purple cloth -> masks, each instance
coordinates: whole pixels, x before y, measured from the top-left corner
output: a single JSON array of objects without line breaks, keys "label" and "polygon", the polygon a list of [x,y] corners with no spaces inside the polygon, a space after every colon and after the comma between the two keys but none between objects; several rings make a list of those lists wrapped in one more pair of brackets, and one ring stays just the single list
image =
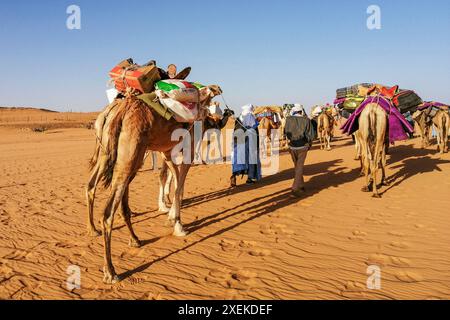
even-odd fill
[{"label": "purple cloth", "polygon": [[448,106],[448,105],[438,102],[426,102],[424,103],[418,107],[418,111],[419,110],[421,111],[430,107],[435,107],[439,108],[441,107]]},{"label": "purple cloth", "polygon": [[334,101],[334,105],[338,105],[345,102],[346,100],[346,98],[342,98],[338,99],[335,99]]},{"label": "purple cloth", "polygon": [[396,141],[407,140],[408,138],[407,132],[409,133],[413,133],[414,129],[411,125],[399,111],[393,105],[389,100],[383,97],[379,96],[369,96],[355,111],[349,118],[346,122],[341,129],[346,134],[350,135],[357,131],[359,127],[359,118],[361,113],[368,104],[372,103],[376,103],[383,108],[388,115],[389,123],[389,137],[390,143],[394,143]]}]

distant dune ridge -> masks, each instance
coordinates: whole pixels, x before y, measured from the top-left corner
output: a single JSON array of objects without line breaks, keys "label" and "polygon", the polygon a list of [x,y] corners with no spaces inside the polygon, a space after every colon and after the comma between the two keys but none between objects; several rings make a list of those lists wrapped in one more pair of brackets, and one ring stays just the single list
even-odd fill
[{"label": "distant dune ridge", "polygon": [[36,131],[45,131],[50,129],[67,128],[78,128],[82,127],[91,128],[98,114],[99,113],[63,112],[59,112],[42,108],[20,107],[0,107],[0,127],[7,127],[19,129],[31,129],[29,130],[40,129]]}]

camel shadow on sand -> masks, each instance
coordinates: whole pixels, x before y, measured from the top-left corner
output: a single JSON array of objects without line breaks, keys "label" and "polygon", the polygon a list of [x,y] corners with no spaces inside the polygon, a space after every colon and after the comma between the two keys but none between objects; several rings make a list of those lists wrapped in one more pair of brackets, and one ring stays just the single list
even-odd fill
[{"label": "camel shadow on sand", "polygon": [[[235,188],[228,188],[188,198],[183,200],[183,208],[189,208],[200,204],[230,196],[264,187],[284,181],[293,179],[294,175],[294,168],[282,171],[277,174],[265,177],[258,183],[251,185],[240,185]],[[328,171],[331,168],[343,162],[341,158],[336,160],[318,163],[305,166],[304,172],[305,176],[311,176]]]},{"label": "camel shadow on sand", "polygon": [[[442,169],[438,166],[444,164],[449,164],[450,162],[449,160],[444,160],[440,159],[432,158],[428,155],[421,156],[417,156],[405,159],[395,166],[391,167],[393,169],[400,169],[386,180],[391,184],[381,193],[381,195],[398,186],[405,181],[416,175],[420,174],[429,173],[436,171],[442,171]],[[427,150],[422,150],[428,154]]]},{"label": "camel shadow on sand", "polygon": [[[207,240],[221,235],[242,225],[252,221],[258,218],[299,202],[331,187],[336,187],[340,185],[354,181],[358,178],[359,170],[357,168],[350,170],[347,168],[339,166],[331,170],[330,167],[334,166],[340,161],[330,161],[316,164],[305,167],[305,175],[314,175],[308,182],[308,190],[303,197],[298,199],[290,197],[291,189],[285,189],[272,194],[251,199],[238,205],[208,216],[193,222],[185,226],[187,231],[191,233],[234,217],[242,217],[241,220],[204,237],[194,242],[156,259],[126,272],[121,275],[122,279],[130,277],[136,273],[143,272],[155,263],[165,260],[171,256],[189,249]],[[227,195],[240,193],[256,187],[256,186],[247,187],[246,186],[241,188],[223,190],[192,198],[187,200],[190,205],[198,204],[206,201],[210,201]],[[258,186],[267,186],[287,179],[291,179],[293,175],[293,168],[264,179]],[[154,243],[163,237],[159,237],[154,239],[143,241],[144,244]]]}]

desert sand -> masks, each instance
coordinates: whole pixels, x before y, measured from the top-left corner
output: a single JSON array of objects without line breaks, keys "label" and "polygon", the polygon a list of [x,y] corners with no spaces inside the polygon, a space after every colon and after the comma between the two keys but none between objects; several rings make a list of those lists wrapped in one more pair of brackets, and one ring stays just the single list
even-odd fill
[{"label": "desert sand", "polygon": [[[434,146],[421,151],[419,139],[398,143],[391,151],[388,162],[388,175],[391,179],[391,186],[382,188],[382,199],[375,199],[360,191],[365,179],[359,176],[359,163],[353,160],[354,152],[351,139],[340,135],[334,143],[332,152],[321,151],[315,146],[308,156],[306,166],[307,195],[301,199],[291,199],[289,193],[293,172],[290,156],[284,152],[280,157],[280,173],[264,178],[258,185],[248,187],[239,179],[240,187],[229,190],[230,164],[193,166],[187,181],[182,219],[190,234],[184,238],[172,237],[172,228],[165,226],[166,216],[157,211],[157,172],[149,170],[150,164],[146,163],[131,186],[130,203],[135,215],[133,219],[135,230],[144,243],[143,248],[128,248],[129,235],[121,219],[116,219],[112,245],[113,258],[117,272],[126,277],[121,283],[111,286],[102,283],[103,237],[91,238],[86,235],[86,211],[84,190],[88,177],[88,161],[93,151],[95,140],[94,131],[83,128],[55,128],[38,133],[4,122],[0,123],[0,299],[450,299],[450,154],[438,155]],[[367,267],[375,264],[381,268],[381,290],[369,290],[366,285]],[[81,289],[67,290],[67,270],[73,264],[81,269]],[[99,190],[95,207],[97,226],[107,194],[107,190]]]}]

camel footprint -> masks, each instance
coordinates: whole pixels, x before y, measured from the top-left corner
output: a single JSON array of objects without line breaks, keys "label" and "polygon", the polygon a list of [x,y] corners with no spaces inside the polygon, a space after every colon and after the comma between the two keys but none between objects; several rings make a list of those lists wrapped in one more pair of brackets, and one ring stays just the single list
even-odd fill
[{"label": "camel footprint", "polygon": [[285,225],[281,224],[269,224],[271,225],[266,225],[261,227],[260,229],[260,233],[264,235],[273,236],[280,235],[284,235],[288,237],[290,237],[296,233]]},{"label": "camel footprint", "polygon": [[220,241],[220,248],[221,246],[222,250],[226,252],[233,251],[237,248],[237,243],[233,241],[224,239]]},{"label": "camel footprint", "polygon": [[382,254],[372,254],[369,258],[369,264],[374,264],[378,265],[383,266],[389,265],[397,267],[408,267],[412,264],[411,263],[408,259],[400,257],[391,256]]},{"label": "camel footprint", "polygon": [[367,235],[367,233],[362,231],[356,230],[355,229],[352,233],[352,235],[348,238],[351,240],[364,240]]},{"label": "camel footprint", "polygon": [[399,271],[395,273],[394,274],[394,275],[399,281],[410,283],[419,282],[423,280],[423,278],[419,273],[408,271]]},{"label": "camel footprint", "polygon": [[6,226],[8,226],[11,219],[10,214],[9,216],[8,212],[3,209],[0,209],[0,224],[2,224]]}]

